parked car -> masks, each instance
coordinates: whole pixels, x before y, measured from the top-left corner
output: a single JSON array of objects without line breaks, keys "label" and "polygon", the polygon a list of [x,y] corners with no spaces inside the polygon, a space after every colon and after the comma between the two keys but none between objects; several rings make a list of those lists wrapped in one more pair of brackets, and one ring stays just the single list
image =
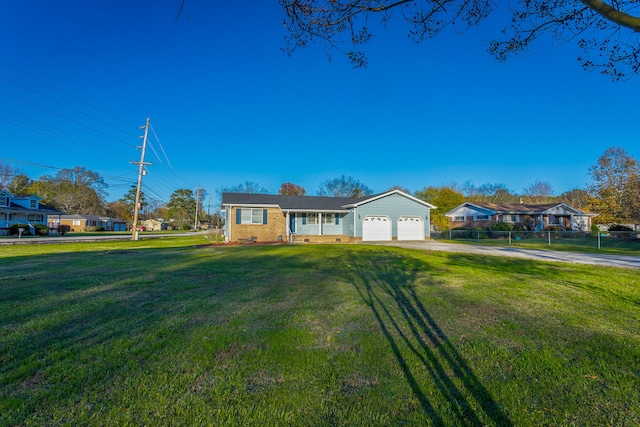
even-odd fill
[{"label": "parked car", "polygon": [[137,231],[146,231],[146,227],[141,225],[142,226],[138,226],[137,228]]}]

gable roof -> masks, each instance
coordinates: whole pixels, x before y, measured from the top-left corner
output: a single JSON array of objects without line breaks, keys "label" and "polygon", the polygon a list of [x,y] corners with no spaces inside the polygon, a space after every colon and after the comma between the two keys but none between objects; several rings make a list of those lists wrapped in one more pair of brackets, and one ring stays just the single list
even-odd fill
[{"label": "gable roof", "polygon": [[572,207],[564,203],[540,204],[511,204],[484,202],[466,202],[445,213],[445,215],[450,215],[455,211],[465,206],[474,207],[488,212],[492,214],[542,214],[549,213],[552,209],[561,207],[580,215],[585,215],[596,216],[593,214],[589,214]]},{"label": "gable roof", "polygon": [[409,195],[399,190],[394,190],[387,192],[369,196],[354,198],[315,196],[297,196],[243,193],[222,193],[222,204],[225,206],[232,206],[279,207],[284,211],[317,211],[340,212],[347,212],[349,208],[354,207],[394,194],[400,194],[416,202],[433,209],[436,207]]},{"label": "gable roof", "polygon": [[398,194],[407,198],[415,202],[423,205],[432,209],[436,209],[436,206],[435,206],[401,191],[396,189],[387,192],[362,198],[358,201],[346,207],[356,207],[388,196],[394,194]]},{"label": "gable roof", "polygon": [[279,207],[285,211],[307,211],[311,210],[322,211],[346,211],[345,206],[358,202],[359,200],[369,198],[345,198],[318,196],[300,196],[280,195],[262,194],[240,193],[222,193],[222,204],[226,206],[249,206],[272,207]]}]

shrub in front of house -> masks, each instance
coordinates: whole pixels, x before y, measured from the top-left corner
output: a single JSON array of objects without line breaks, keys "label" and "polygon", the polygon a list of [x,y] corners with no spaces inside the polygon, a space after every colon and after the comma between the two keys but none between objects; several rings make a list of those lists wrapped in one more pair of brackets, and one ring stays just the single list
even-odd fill
[{"label": "shrub in front of house", "polygon": [[633,229],[630,227],[620,224],[613,224],[609,227],[608,232],[610,233],[614,236],[618,238],[625,238],[634,237],[633,234]]},{"label": "shrub in front of house", "polygon": [[85,232],[100,232],[105,231],[104,227],[102,226],[89,226],[84,229]]},{"label": "shrub in front of house", "polygon": [[30,228],[28,224],[14,224],[10,226],[9,235],[19,235],[19,229],[22,228],[23,230],[22,235],[31,235],[31,233]]},{"label": "shrub in front of house", "polygon": [[494,222],[487,228],[488,236],[491,238],[497,238],[504,237],[508,236],[508,232],[515,230],[513,224],[502,222]]},{"label": "shrub in front of house", "polygon": [[58,227],[58,231],[61,236],[62,236],[71,231],[71,227],[68,225],[64,224],[60,224]]},{"label": "shrub in front of house", "polygon": [[33,226],[35,230],[35,235],[40,236],[44,236],[48,235],[50,231],[49,227],[43,224],[35,224]]}]

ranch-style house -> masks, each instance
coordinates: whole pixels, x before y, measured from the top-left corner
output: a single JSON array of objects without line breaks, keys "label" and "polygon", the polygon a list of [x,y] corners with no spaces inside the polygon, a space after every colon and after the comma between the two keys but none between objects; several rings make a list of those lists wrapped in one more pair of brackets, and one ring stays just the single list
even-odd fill
[{"label": "ranch-style house", "polygon": [[235,193],[222,193],[222,204],[226,214],[225,239],[230,242],[247,241],[275,242],[280,241],[317,243],[340,242],[405,240],[424,240],[430,238],[430,211],[436,207],[399,190],[393,190],[385,193],[370,196],[354,198]]}]

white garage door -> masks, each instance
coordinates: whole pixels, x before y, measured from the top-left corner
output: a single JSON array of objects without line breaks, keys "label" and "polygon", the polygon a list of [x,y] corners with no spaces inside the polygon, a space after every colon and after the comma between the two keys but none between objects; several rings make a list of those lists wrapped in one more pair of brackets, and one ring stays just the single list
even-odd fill
[{"label": "white garage door", "polygon": [[362,226],[362,241],[388,241],[392,240],[392,224],[390,218],[385,216],[368,216],[364,218]]},{"label": "white garage door", "polygon": [[397,240],[424,240],[424,227],[422,218],[418,217],[413,217],[407,216],[405,217],[400,217],[398,220],[398,233]]}]

